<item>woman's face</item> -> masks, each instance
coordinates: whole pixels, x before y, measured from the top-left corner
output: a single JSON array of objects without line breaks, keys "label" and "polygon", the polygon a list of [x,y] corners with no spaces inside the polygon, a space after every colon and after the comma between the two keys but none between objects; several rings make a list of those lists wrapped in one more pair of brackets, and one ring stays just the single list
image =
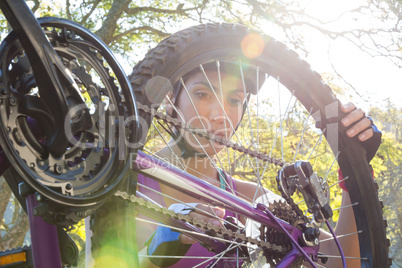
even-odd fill
[{"label": "woman's face", "polygon": [[[177,103],[177,107],[182,117],[188,126],[192,128],[202,129],[209,133],[219,136],[225,139],[229,139],[240,121],[242,116],[245,95],[241,78],[222,73],[220,79],[217,71],[206,71],[206,76],[203,72],[198,72],[191,76],[185,81],[185,85],[178,97]],[[184,137],[188,145],[200,152],[212,155],[218,152],[222,149],[222,145],[209,142],[207,139],[196,136],[199,142],[199,144],[191,134],[185,131]],[[205,153],[201,147],[205,148]]]}]

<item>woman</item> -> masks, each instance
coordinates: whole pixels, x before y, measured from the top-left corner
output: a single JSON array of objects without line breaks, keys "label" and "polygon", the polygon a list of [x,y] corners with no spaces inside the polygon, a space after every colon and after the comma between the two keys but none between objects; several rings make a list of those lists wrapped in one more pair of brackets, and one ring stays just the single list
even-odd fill
[{"label": "woman", "polygon": [[[245,73],[243,81],[238,70],[233,70],[233,63],[226,63],[221,65],[221,73],[217,72],[215,66],[205,65],[203,70],[198,68],[190,72],[183,77],[183,82],[176,85],[176,95],[171,96],[171,103],[176,105],[167,109],[170,115],[181,119],[193,128],[203,129],[212,134],[227,139],[231,137],[241,122],[250,94],[256,94],[251,90],[256,88],[252,76]],[[196,138],[190,133],[173,127],[170,131],[172,138],[167,146],[160,150],[157,155],[169,162],[182,167],[188,172],[216,186],[253,200],[256,194],[257,184],[231,178],[220,169],[216,168],[217,164],[214,156],[224,147],[205,138]],[[147,245],[140,254],[180,256],[214,256],[212,254],[188,236],[173,231],[168,228],[158,227],[156,231],[151,237],[151,233],[157,228],[148,229],[143,223],[137,223],[139,241],[138,246]],[[197,210],[190,209],[190,216],[221,226],[220,218],[224,218],[230,214],[219,208],[212,208],[204,204],[200,204],[199,200],[164,185],[159,185],[151,180],[140,175],[139,183],[160,191],[167,196],[173,196],[185,203],[193,203]],[[361,141],[370,140],[374,133],[370,119],[366,118],[361,110],[350,103],[341,107],[342,111],[348,114],[341,121],[344,126],[349,127],[346,134],[350,137],[358,136]],[[191,267],[204,262],[204,260],[144,258],[140,267]],[[350,208],[343,208],[341,212],[336,230],[337,234],[353,233],[357,230],[354,224],[349,224],[349,220],[355,216]],[[350,256],[358,255],[357,237],[351,236],[347,239],[343,239],[343,249]],[[177,202],[171,199],[154,195],[160,204],[174,209]],[[320,252],[338,254],[337,248],[333,248],[333,243],[321,243]],[[342,206],[351,202],[346,190],[343,194]],[[153,195],[152,192],[140,186],[139,191],[144,192],[148,195]],[[339,266],[335,259],[334,263],[327,262],[326,266]],[[204,211],[210,212],[218,217],[212,217],[204,213]],[[147,231],[147,243],[142,239]],[[329,235],[322,232],[320,239]],[[378,144],[372,146],[377,151]],[[208,262],[199,267],[207,267]],[[350,262],[351,267],[357,263]],[[175,154],[182,157],[178,159]]]}]

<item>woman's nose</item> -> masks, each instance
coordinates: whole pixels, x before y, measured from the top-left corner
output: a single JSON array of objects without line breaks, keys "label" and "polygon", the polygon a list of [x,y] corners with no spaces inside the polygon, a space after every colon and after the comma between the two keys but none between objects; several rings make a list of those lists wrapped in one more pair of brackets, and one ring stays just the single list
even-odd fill
[{"label": "woman's nose", "polygon": [[226,116],[226,114],[224,110],[222,104],[221,106],[220,102],[216,101],[217,102],[213,102],[215,103],[208,108],[210,108],[209,117],[210,121],[221,121],[225,120]]}]

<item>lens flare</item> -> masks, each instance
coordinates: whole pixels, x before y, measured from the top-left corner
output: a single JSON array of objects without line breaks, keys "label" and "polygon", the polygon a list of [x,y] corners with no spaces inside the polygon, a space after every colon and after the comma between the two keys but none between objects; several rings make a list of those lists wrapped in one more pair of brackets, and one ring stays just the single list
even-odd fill
[{"label": "lens flare", "polygon": [[259,35],[255,33],[251,33],[244,37],[244,38],[241,43],[241,47],[244,55],[248,58],[254,58],[261,55],[263,51],[265,44],[263,38]]}]

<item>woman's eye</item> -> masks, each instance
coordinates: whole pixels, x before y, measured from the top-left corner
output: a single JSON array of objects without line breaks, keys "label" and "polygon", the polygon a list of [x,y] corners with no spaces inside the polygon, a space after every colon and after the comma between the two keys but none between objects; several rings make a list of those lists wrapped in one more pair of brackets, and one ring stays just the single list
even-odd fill
[{"label": "woman's eye", "polygon": [[242,103],[243,102],[239,99],[233,98],[231,99],[229,99],[229,103],[233,104],[234,105],[241,105]]},{"label": "woman's eye", "polygon": [[194,94],[196,95],[196,96],[201,99],[204,98],[210,97],[209,96],[209,94],[204,92],[198,92]]}]

